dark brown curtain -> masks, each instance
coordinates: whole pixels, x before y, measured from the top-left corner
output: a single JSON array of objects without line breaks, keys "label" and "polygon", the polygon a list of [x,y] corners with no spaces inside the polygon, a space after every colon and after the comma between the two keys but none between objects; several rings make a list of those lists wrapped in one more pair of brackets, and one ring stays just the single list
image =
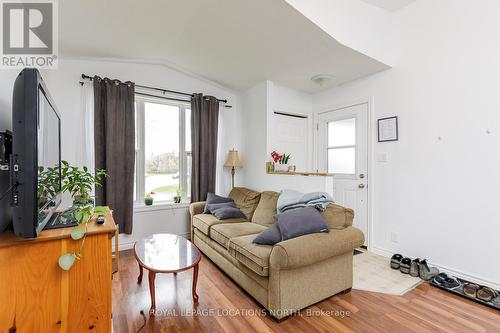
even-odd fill
[{"label": "dark brown curtain", "polygon": [[108,205],[113,211],[113,216],[121,232],[132,234],[133,214],[134,168],[135,154],[135,128],[134,83],[130,82],[123,83],[117,80],[103,79],[97,76],[93,78],[94,92],[94,130],[95,152],[95,169],[106,169],[108,176],[102,187],[96,187],[96,205]]},{"label": "dark brown curtain", "polygon": [[215,97],[209,96],[204,96],[201,94],[194,94],[191,100],[191,125],[192,147],[192,168],[191,191],[191,202],[206,201],[207,192],[215,192],[216,176],[217,142],[219,107],[219,102]]}]

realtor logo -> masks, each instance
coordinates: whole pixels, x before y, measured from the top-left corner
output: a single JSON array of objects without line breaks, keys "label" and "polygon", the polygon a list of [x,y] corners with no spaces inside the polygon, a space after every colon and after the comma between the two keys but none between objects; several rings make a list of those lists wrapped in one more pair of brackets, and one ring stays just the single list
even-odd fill
[{"label": "realtor logo", "polygon": [[1,30],[1,68],[22,68],[26,67],[47,68],[57,68],[57,3],[52,0],[27,2],[11,0],[0,0],[1,12],[0,16],[2,19]]}]

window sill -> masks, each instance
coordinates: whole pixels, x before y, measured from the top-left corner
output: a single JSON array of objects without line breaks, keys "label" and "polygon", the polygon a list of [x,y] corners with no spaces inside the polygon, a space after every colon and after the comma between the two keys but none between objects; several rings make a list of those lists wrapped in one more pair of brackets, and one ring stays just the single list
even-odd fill
[{"label": "window sill", "polygon": [[191,203],[177,203],[162,202],[147,206],[144,204],[134,204],[134,213],[143,212],[158,211],[165,210],[184,209],[189,208],[190,204]]}]

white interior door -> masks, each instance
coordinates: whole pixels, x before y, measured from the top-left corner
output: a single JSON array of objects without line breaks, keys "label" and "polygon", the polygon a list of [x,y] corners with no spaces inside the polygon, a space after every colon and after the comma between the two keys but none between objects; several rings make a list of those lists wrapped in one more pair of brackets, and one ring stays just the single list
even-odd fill
[{"label": "white interior door", "polygon": [[367,189],[369,177],[367,173],[368,165],[368,104],[365,103],[319,114],[318,121],[318,165],[319,169],[333,174],[333,196],[336,203],[354,210],[355,214],[353,225],[362,230],[365,235],[365,239],[368,239],[368,193]]},{"label": "white interior door", "polygon": [[298,171],[307,171],[309,168],[309,148],[308,131],[309,125],[308,118],[304,116],[297,116],[273,113],[272,118],[272,129],[269,133],[272,146],[268,148],[268,154],[274,150],[280,153],[289,154],[292,156],[290,163],[296,166]]}]

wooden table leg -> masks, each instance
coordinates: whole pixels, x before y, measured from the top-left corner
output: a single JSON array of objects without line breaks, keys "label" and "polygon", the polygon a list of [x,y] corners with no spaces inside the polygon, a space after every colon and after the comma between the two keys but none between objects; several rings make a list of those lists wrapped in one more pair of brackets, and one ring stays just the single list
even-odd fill
[{"label": "wooden table leg", "polygon": [[139,285],[142,281],[143,273],[143,268],[138,262],[139,268],[139,274],[137,283],[138,281]]},{"label": "wooden table leg", "polygon": [[155,294],[155,279],[156,273],[152,271],[149,271],[148,277],[149,279],[149,284],[151,299],[151,309],[150,313],[154,313],[156,311]]},{"label": "wooden table leg", "polygon": [[197,303],[199,299],[199,297],[196,292],[197,283],[198,275],[198,265],[197,263],[194,267],[193,279],[192,292],[193,301]]}]

